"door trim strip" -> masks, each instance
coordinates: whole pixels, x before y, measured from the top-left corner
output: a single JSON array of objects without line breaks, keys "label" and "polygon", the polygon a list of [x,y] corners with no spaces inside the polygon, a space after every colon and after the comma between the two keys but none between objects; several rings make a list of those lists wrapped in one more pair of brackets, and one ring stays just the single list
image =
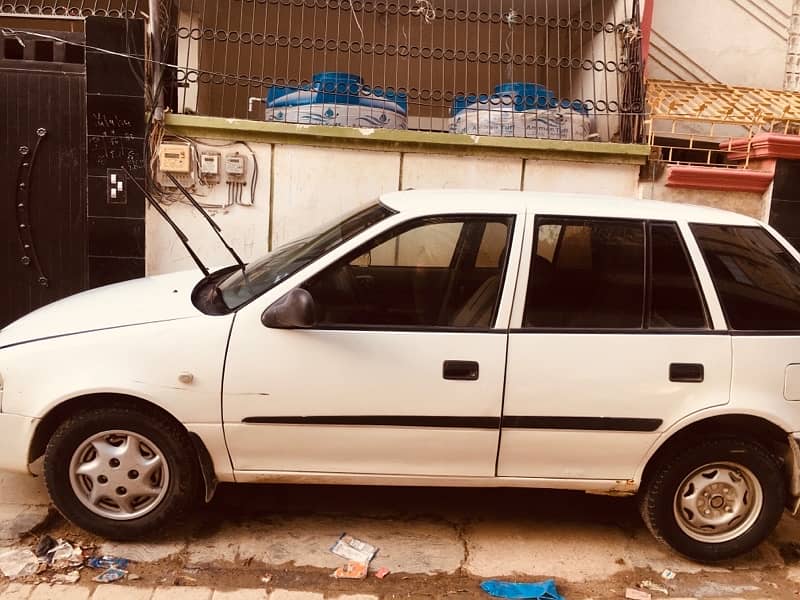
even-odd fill
[{"label": "door trim strip", "polygon": [[597,417],[551,416],[505,416],[502,420],[502,428],[535,429],[567,430],[613,431],[634,432],[649,432],[656,431],[663,423],[662,419],[646,418]]},{"label": "door trim strip", "polygon": [[[501,419],[496,417],[459,417],[437,416],[393,415],[322,415],[318,416],[255,416],[243,418],[242,423],[251,424],[306,425],[339,426],[417,427],[428,428],[497,429],[501,427]],[[662,424],[662,419],[635,418],[579,417],[529,416],[505,416],[502,420],[502,428],[528,429],[651,432],[657,430]]]},{"label": "door trim strip", "polygon": [[498,429],[500,425],[500,417],[468,417],[393,415],[339,415],[335,416],[256,416],[243,418],[242,422],[252,424],[324,425],[347,426],[421,427],[438,428]]}]

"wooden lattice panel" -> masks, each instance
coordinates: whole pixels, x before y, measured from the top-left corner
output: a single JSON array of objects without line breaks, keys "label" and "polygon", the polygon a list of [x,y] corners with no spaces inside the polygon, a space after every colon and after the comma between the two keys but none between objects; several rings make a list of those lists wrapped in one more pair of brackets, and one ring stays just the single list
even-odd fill
[{"label": "wooden lattice panel", "polygon": [[800,93],[786,91],[734,86],[722,84],[653,80],[648,80],[647,85],[647,101],[651,119],[678,119],[743,125],[747,126],[756,125],[770,129],[779,124],[782,129],[790,123],[800,124]]}]

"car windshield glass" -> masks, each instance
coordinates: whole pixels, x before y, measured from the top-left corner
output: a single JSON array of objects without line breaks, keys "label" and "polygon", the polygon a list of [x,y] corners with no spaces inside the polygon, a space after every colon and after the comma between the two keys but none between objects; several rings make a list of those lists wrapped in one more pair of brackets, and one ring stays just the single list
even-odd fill
[{"label": "car windshield glass", "polygon": [[392,214],[391,210],[380,204],[376,203],[358,209],[335,222],[320,228],[305,237],[288,243],[277,248],[263,257],[248,264],[244,271],[238,270],[219,283],[218,287],[222,300],[229,309],[233,310],[263,293],[312,262],[368,228]]}]

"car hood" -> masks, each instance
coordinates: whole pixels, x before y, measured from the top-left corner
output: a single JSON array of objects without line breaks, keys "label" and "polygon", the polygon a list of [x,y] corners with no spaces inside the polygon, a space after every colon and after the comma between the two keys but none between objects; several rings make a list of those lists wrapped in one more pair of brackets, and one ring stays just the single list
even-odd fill
[{"label": "car hood", "polygon": [[83,292],[52,303],[21,318],[0,331],[0,348],[40,339],[104,329],[185,318],[202,315],[191,303],[191,292],[201,277],[196,270],[192,270],[132,280]]}]

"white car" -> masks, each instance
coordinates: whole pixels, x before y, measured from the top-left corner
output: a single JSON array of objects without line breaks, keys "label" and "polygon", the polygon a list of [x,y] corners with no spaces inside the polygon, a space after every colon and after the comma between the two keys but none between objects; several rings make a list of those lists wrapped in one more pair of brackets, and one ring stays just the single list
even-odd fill
[{"label": "white car", "polygon": [[800,489],[800,256],[777,232],[749,217],[708,208],[606,197],[483,191],[411,191],[388,194],[330,227],[279,248],[242,269],[233,265],[202,278],[194,271],[151,277],[88,291],[36,311],[0,331],[0,468],[24,473],[41,466],[53,502],[65,517],[82,528],[110,538],[131,539],[158,529],[204,495],[209,500],[218,481],[556,488],[612,495],[640,495],[642,516],[653,534],[683,555],[702,561],[724,560],[754,548],[772,531],[786,507],[796,510]]}]

